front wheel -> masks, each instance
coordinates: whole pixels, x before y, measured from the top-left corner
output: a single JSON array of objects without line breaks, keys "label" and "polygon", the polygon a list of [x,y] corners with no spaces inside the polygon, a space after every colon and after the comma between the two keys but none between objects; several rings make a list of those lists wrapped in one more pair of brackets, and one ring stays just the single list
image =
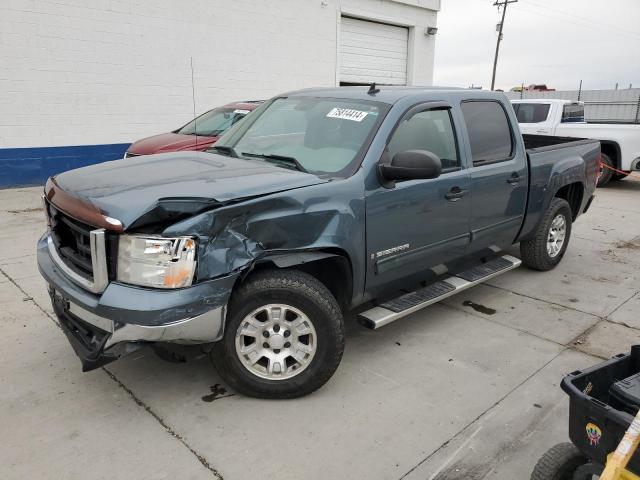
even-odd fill
[{"label": "front wheel", "polygon": [[572,211],[567,201],[561,198],[554,198],[550,206],[532,238],[520,244],[521,257],[524,264],[530,268],[542,271],[546,271],[555,267],[561,260],[567,248],[570,238],[572,223]]},{"label": "front wheel", "polygon": [[291,270],[271,270],[258,273],[248,280],[232,295],[223,339],[215,345],[212,351],[212,358],[219,373],[230,386],[239,392],[250,396],[266,398],[292,398],[309,394],[323,385],[333,374],[339,365],[344,348],[344,330],[342,314],[334,297],[322,283],[307,273]]},{"label": "front wheel", "polygon": [[[587,463],[588,459],[571,443],[566,442],[556,445],[547,451],[540,459],[535,466],[530,480],[574,480],[574,474],[578,468]],[[590,474],[587,478],[591,478]]]}]

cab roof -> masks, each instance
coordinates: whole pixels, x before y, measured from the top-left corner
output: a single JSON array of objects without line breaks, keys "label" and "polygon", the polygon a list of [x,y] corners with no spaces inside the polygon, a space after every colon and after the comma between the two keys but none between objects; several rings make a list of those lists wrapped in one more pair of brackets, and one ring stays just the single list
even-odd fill
[{"label": "cab roof", "polygon": [[375,101],[389,104],[393,104],[406,97],[415,97],[419,100],[430,94],[437,94],[447,93],[458,94],[466,92],[475,98],[505,98],[501,92],[453,87],[429,86],[392,86],[378,85],[379,92],[371,95],[368,93],[370,86],[356,86],[321,88],[312,88],[293,91],[280,95],[289,97],[298,96],[308,96],[334,98]]}]

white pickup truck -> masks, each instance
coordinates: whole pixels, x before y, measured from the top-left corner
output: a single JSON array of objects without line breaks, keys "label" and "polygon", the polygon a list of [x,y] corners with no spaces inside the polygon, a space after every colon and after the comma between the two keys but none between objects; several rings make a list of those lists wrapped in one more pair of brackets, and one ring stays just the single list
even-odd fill
[{"label": "white pickup truck", "polygon": [[640,170],[640,124],[602,123],[586,123],[584,113],[584,102],[556,99],[523,99],[512,101],[521,132],[525,134],[547,135],[559,137],[572,137],[596,139],[601,141],[602,163],[620,171],[620,173],[604,167],[597,186],[602,186],[612,180],[619,180],[625,178],[632,170]]}]

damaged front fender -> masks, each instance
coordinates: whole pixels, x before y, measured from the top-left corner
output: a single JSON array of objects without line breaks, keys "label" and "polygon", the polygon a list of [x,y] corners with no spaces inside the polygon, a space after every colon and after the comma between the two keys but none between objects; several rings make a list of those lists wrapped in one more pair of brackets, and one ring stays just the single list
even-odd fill
[{"label": "damaged front fender", "polygon": [[210,210],[179,222],[162,231],[163,236],[196,235],[199,242],[197,274],[198,282],[234,272],[250,270],[256,262],[271,257],[275,264],[290,266],[295,264],[295,257],[289,256],[285,262],[283,255],[299,252],[339,251],[344,253],[351,264],[353,277],[353,300],[363,293],[364,283],[365,205],[362,179],[357,174],[347,179],[281,192]]}]

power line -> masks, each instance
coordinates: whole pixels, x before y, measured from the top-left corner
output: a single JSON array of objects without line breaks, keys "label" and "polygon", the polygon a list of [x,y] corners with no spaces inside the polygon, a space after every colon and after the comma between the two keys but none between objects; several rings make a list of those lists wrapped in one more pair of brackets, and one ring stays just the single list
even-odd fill
[{"label": "power line", "polygon": [[634,31],[625,29],[610,23],[602,22],[593,18],[583,17],[567,11],[552,7],[528,0],[526,3],[530,3],[532,7],[536,7],[553,11],[557,14],[563,15],[573,20],[577,20],[586,26],[593,26],[599,28],[607,28],[618,33],[625,34],[640,38],[640,35]]},{"label": "power line", "polygon": [[588,23],[599,28],[605,27],[613,30],[617,32],[620,32],[640,37],[637,32],[623,28],[610,23],[603,22],[597,19],[588,17],[581,16],[571,12],[546,5],[533,0],[524,0],[524,5],[529,4],[533,7],[537,7],[555,12],[573,19]]},{"label": "power line", "polygon": [[505,19],[506,12],[508,4],[515,3],[519,0],[504,0],[500,1],[496,0],[497,1],[493,5],[498,7],[502,6],[503,8],[501,21],[499,25],[499,31],[496,46],[495,54],[494,58],[492,78],[491,85],[491,90],[494,90],[496,73],[497,65],[500,43],[503,37],[502,33]]},{"label": "power line", "polygon": [[[592,28],[596,25],[578,21],[568,19],[550,15],[534,10],[532,10],[518,6],[517,10],[524,12],[529,13],[547,18],[555,21],[561,23],[568,23],[579,26]],[[637,41],[640,37],[611,27],[609,31],[615,34],[624,36],[628,38],[632,38]],[[607,27],[603,25],[599,25],[598,28],[603,28],[607,29]]]},{"label": "power line", "polygon": [[612,27],[608,27],[604,24],[600,25],[592,24],[579,20],[578,17],[571,16],[572,19],[562,18],[526,8],[521,5],[517,6],[518,11],[524,12],[540,16],[562,23],[568,23],[583,27],[591,27],[604,28],[609,30],[613,33],[637,40],[640,39],[640,37],[629,32]]}]

